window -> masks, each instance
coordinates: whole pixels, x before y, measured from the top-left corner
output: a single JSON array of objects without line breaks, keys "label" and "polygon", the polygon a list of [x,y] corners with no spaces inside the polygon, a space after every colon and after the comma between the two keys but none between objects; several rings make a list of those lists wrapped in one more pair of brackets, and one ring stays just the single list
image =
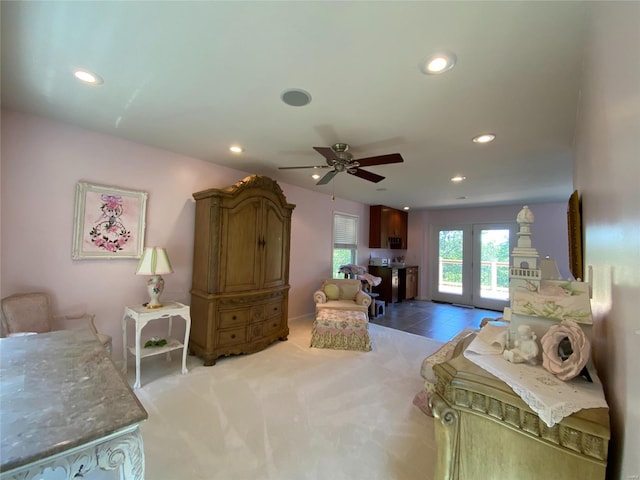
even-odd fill
[{"label": "window", "polygon": [[340,266],[346,264],[353,264],[357,263],[358,225],[358,217],[353,215],[338,213],[334,213],[333,242],[332,269],[333,278],[339,278],[343,276],[339,271]]}]

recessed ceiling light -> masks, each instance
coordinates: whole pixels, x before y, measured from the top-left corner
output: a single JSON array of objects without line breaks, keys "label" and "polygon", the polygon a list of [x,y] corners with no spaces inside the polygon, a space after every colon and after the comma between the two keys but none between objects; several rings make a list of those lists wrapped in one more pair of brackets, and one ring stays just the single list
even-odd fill
[{"label": "recessed ceiling light", "polygon": [[242,153],[243,151],[242,147],[236,145],[232,145],[229,149],[231,152],[236,153]]},{"label": "recessed ceiling light", "polygon": [[453,182],[461,182],[467,178],[464,176],[455,176],[451,178],[452,183]]},{"label": "recessed ceiling light", "polygon": [[77,79],[85,83],[95,85],[99,85],[103,83],[103,79],[99,76],[87,70],[81,69],[77,69],[72,73]]},{"label": "recessed ceiling light", "polygon": [[471,140],[475,143],[479,143],[481,144],[485,143],[488,143],[496,139],[496,135],[491,133],[486,133],[488,134],[482,134],[475,137]]},{"label": "recessed ceiling light", "polygon": [[311,95],[304,90],[295,88],[286,90],[281,94],[282,101],[288,105],[298,107],[308,105],[311,101]]},{"label": "recessed ceiling light", "polygon": [[465,196],[460,196],[455,198],[458,200],[464,200],[468,198]]},{"label": "recessed ceiling light", "polygon": [[407,211],[411,208],[409,206],[405,206],[404,205],[403,210]]},{"label": "recessed ceiling light", "polygon": [[320,177],[320,175],[318,174],[314,174],[310,176],[315,180],[319,179]]},{"label": "recessed ceiling light", "polygon": [[420,68],[423,73],[431,75],[438,75],[452,69],[456,63],[456,55],[452,53],[443,53],[445,52],[431,55],[424,61]]},{"label": "recessed ceiling light", "polygon": [[383,191],[387,191],[387,188],[382,187],[380,188],[376,188],[376,191],[383,192]]}]

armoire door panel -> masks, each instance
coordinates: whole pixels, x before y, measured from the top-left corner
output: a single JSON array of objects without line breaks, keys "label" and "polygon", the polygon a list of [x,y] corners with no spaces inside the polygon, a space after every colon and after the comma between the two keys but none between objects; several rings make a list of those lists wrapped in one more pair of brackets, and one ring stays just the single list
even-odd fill
[{"label": "armoire door panel", "polygon": [[251,290],[260,288],[260,269],[255,267],[261,265],[261,248],[259,244],[260,220],[260,214],[261,204],[260,199],[249,199],[230,209],[223,209],[222,220],[222,232],[223,244],[220,252],[221,256],[220,261],[221,286],[223,290],[229,292]]},{"label": "armoire door panel", "polygon": [[263,259],[262,284],[263,288],[270,288],[284,285],[285,281],[285,270],[288,259],[284,257],[288,249],[283,248],[287,237],[287,229],[285,220],[276,207],[269,201],[264,201],[264,226],[263,233],[264,237],[263,242]]}]

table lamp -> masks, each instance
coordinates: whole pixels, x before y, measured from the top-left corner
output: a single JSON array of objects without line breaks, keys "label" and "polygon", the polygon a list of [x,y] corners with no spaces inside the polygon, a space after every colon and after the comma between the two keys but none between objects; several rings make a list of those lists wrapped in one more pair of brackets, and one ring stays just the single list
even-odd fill
[{"label": "table lamp", "polygon": [[160,303],[159,299],[164,287],[164,281],[161,275],[164,274],[174,273],[165,248],[153,247],[146,247],[136,269],[136,275],[151,275],[151,278],[148,280],[147,285],[150,300],[147,305],[148,309],[160,308],[164,305]]}]

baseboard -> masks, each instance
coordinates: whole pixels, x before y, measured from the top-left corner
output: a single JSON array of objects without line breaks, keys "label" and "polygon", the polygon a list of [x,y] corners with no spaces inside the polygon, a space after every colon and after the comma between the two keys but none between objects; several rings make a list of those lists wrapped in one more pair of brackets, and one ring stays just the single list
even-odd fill
[{"label": "baseboard", "polygon": [[294,321],[313,321],[315,318],[315,312],[311,313],[309,313],[294,317],[289,317],[288,320],[289,322]]},{"label": "baseboard", "polygon": [[475,309],[476,308],[472,305],[470,305],[462,304],[453,303],[450,305],[462,308],[473,309]]}]

